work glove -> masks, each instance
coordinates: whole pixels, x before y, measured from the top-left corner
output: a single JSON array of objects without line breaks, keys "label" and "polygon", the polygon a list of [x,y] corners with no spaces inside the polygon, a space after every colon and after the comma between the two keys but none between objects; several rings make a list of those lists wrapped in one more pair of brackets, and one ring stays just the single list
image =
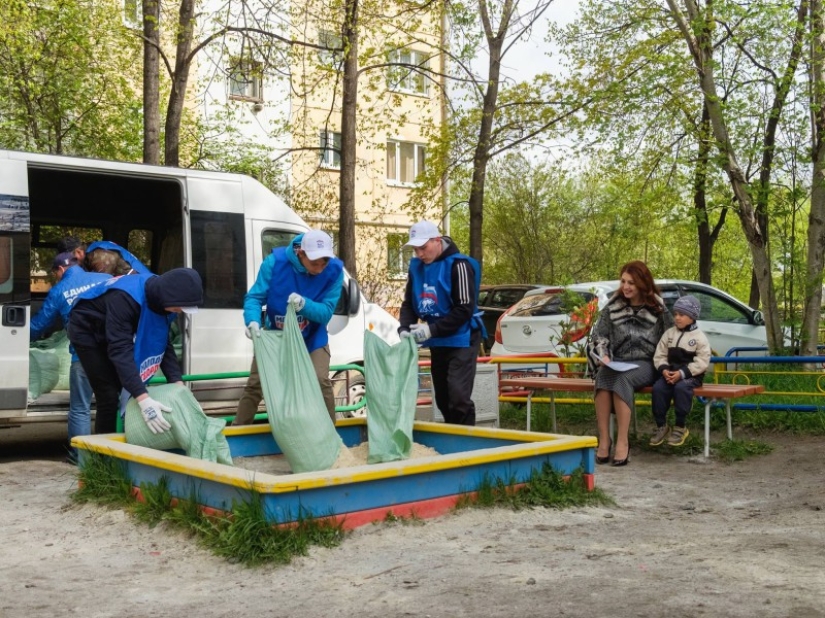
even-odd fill
[{"label": "work glove", "polygon": [[401,331],[400,333],[400,337],[402,340],[408,338],[412,336],[412,334],[411,332],[407,330],[408,331]]},{"label": "work glove", "polygon": [[288,303],[292,305],[296,312],[304,308],[306,302],[303,296],[299,294],[292,292],[288,298]]},{"label": "work glove", "polygon": [[171,428],[170,423],[162,416],[161,411],[171,412],[172,409],[149,397],[138,401],[144,420],[151,431],[155,434],[163,433]]},{"label": "work glove", "polygon": [[426,324],[415,324],[410,327],[411,334],[417,343],[423,342],[427,340],[431,337],[431,334],[429,325],[425,323]]},{"label": "work glove", "polygon": [[246,337],[250,339],[254,337],[261,337],[261,331],[260,326],[258,322],[252,321],[254,322],[250,322],[245,331]]}]

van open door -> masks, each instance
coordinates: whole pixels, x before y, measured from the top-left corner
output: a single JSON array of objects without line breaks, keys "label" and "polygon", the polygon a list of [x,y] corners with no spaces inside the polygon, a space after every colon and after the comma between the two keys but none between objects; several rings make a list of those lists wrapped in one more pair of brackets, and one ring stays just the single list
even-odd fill
[{"label": "van open door", "polygon": [[29,197],[26,163],[21,161],[0,160],[0,399],[0,420],[26,415],[29,374],[30,247],[31,243]]}]

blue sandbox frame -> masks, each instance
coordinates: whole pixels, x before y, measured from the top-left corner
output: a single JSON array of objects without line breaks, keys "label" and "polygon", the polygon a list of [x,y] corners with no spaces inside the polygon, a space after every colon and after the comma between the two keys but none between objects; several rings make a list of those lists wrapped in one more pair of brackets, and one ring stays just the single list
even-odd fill
[{"label": "blue sandbox frame", "polygon": [[[79,449],[81,467],[90,452],[120,460],[136,489],[143,483],[156,484],[166,476],[171,494],[180,500],[195,497],[200,506],[219,511],[232,511],[233,502],[250,502],[252,491],[261,494],[267,520],[275,524],[290,524],[302,518],[335,518],[347,529],[384,519],[387,515],[433,517],[448,512],[463,495],[474,492],[483,482],[494,482],[498,479],[509,485],[523,483],[546,463],[565,476],[581,469],[587,489],[595,487],[594,473],[596,438],[480,427],[469,427],[439,423],[415,422],[413,442],[435,449],[440,455],[393,462],[359,466],[310,473],[275,475],[193,459],[177,452],[155,450],[126,443],[122,433],[75,437],[72,444]],[[267,424],[225,428],[224,432],[233,457],[252,457],[281,454]],[[366,418],[339,420],[335,426],[346,447],[354,447],[367,440]]]}]

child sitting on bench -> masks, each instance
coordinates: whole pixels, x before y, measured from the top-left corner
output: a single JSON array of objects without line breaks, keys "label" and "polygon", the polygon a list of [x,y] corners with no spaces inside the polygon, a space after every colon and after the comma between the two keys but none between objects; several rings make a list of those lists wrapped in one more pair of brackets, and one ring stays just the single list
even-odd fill
[{"label": "child sitting on bench", "polygon": [[[706,336],[695,323],[700,314],[700,302],[693,296],[688,295],[678,298],[673,307],[674,325],[662,335],[653,358],[653,363],[660,376],[653,386],[652,399],[652,409],[657,428],[649,443],[652,446],[661,446],[666,440],[669,446],[682,446],[689,434],[686,424],[686,418],[692,406],[694,389],[702,384],[711,356],[711,349]],[[667,424],[667,412],[672,402],[675,408],[675,425],[671,431]]]}]

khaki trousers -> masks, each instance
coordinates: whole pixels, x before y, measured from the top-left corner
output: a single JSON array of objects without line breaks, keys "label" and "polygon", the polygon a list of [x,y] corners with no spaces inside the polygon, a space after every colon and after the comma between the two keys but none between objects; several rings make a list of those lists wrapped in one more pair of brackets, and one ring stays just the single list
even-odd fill
[{"label": "khaki trousers", "polygon": [[[233,426],[251,424],[263,398],[263,394],[260,376],[258,372],[256,360],[253,358],[249,377],[238,405],[236,416],[232,423]],[[313,364],[330,418],[335,422],[335,405],[332,382],[329,377],[330,357],[330,350],[328,345],[310,352],[310,358]]]}]

